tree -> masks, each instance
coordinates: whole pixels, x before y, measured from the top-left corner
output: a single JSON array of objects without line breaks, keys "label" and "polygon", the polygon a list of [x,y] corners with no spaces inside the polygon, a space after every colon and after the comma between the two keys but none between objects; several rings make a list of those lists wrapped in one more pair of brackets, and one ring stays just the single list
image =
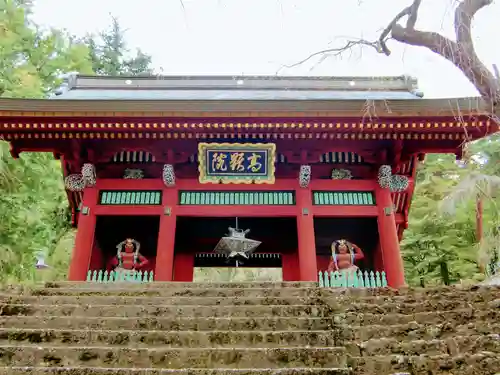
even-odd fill
[{"label": "tree", "polygon": [[482,277],[477,262],[477,245],[473,222],[468,212],[471,203],[466,204],[463,208],[457,209],[452,220],[448,217],[442,215],[439,209],[440,202],[457,183],[461,176],[468,173],[455,164],[454,155],[438,155],[428,155],[425,162],[419,166],[417,177],[417,183],[409,219],[409,228],[405,232],[404,239],[401,244],[408,282],[413,285],[426,285],[440,283],[448,284],[464,280],[474,280]]},{"label": "tree", "polygon": [[[10,281],[29,280],[34,278],[34,259],[36,254],[42,252],[52,256],[57,244],[71,232],[67,199],[63,185],[60,163],[54,160],[52,154],[44,153],[22,153],[19,159],[15,160],[10,156],[8,144],[0,140],[0,254],[0,281]],[[40,98],[45,97],[58,83],[59,74],[77,70],[84,73],[92,73],[88,48],[56,30],[43,30],[30,21],[31,5],[30,1],[14,0],[0,0],[0,96],[5,97]],[[71,251],[71,242],[65,247],[61,249],[59,258],[65,258],[61,263],[68,262]]]},{"label": "tree", "polygon": [[[484,100],[489,104],[491,113],[499,117],[500,89],[500,75],[497,68],[493,66],[493,71],[489,70],[476,53],[472,37],[472,22],[475,15],[481,10],[492,4],[494,0],[459,0],[456,7],[454,20],[455,40],[446,37],[437,32],[417,30],[416,26],[419,10],[423,0],[412,0],[411,4],[398,12],[389,24],[385,27],[376,40],[368,40],[362,39],[349,41],[343,46],[336,48],[331,48],[316,52],[292,66],[300,64],[316,56],[329,54],[338,55],[358,45],[372,47],[378,52],[389,56],[391,52],[387,41],[392,40],[412,46],[423,47],[443,57],[455,65],[469,80],[475,87]],[[406,23],[401,22],[406,18]]]},{"label": "tree", "polygon": [[[482,271],[487,271],[488,264],[498,256],[498,215],[498,209],[496,198],[500,189],[500,177],[496,177],[500,171],[500,138],[498,133],[488,138],[469,144],[465,153],[463,166],[467,168],[465,173],[460,178],[458,184],[452,187],[442,203],[441,208],[446,214],[454,215],[457,209],[468,202],[474,201],[476,238],[479,248],[478,261]],[[485,204],[491,206],[491,214],[487,216],[490,225],[485,234]]]},{"label": "tree", "polygon": [[[53,159],[52,153],[22,153],[17,161],[10,156],[8,143],[0,140],[0,254],[0,282],[11,282],[33,280],[41,275],[34,272],[34,262],[36,253],[46,253],[51,270],[44,274],[44,278],[65,279],[73,246],[74,232],[70,227],[70,221],[67,197],[64,188],[60,163]],[[57,30],[45,30],[30,21],[31,2],[27,0],[0,0],[0,97],[44,98],[58,85],[61,74],[75,71],[85,74],[94,74],[93,66],[101,70],[95,73],[108,74],[142,74],[150,71],[151,58],[139,51],[132,59],[125,59],[126,49],[122,30],[115,20],[110,31],[100,34],[104,39],[90,38],[82,41]]]},{"label": "tree", "polygon": [[0,96],[7,97],[43,97],[58,84],[58,78],[62,72],[77,71],[89,74],[92,70],[87,46],[75,42],[62,32],[55,30],[43,30],[28,20],[31,13],[31,2],[23,0],[0,0]]},{"label": "tree", "polygon": [[129,53],[125,39],[125,32],[115,17],[112,17],[112,23],[108,30],[103,31],[97,35],[89,35],[84,39],[84,43],[89,46],[93,70],[97,75],[110,75],[114,76],[125,75],[149,75],[153,73],[151,56],[144,53],[140,50],[137,50],[135,56],[127,57]]}]

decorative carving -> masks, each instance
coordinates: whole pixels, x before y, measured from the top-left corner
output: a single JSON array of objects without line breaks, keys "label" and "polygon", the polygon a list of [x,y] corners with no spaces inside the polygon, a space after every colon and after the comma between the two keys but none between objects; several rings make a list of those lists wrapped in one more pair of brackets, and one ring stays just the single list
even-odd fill
[{"label": "decorative carving", "polygon": [[352,174],[350,170],[344,169],[333,169],[331,174],[331,178],[334,180],[351,180],[352,178]]},{"label": "decorative carving", "polygon": [[406,190],[409,185],[409,180],[407,176],[399,175],[392,175],[392,171],[390,165],[383,165],[379,168],[378,177],[378,182],[380,187],[386,189],[384,188],[389,188],[391,192],[402,192]]},{"label": "decorative carving", "polygon": [[311,178],[311,166],[307,165],[302,165],[300,166],[299,179],[299,185],[301,188],[305,188],[309,185]]},{"label": "decorative carving", "polygon": [[171,187],[175,186],[175,173],[174,168],[172,164],[164,164],[163,169],[162,178],[164,183],[167,187]]},{"label": "decorative carving", "polygon": [[95,186],[96,182],[96,170],[94,165],[90,163],[84,163],[81,170],[82,177],[85,185],[85,187],[91,187]]},{"label": "decorative carving", "polygon": [[355,260],[360,260],[364,258],[364,255],[361,249],[356,245],[348,241],[342,239],[333,242],[331,246],[331,250],[332,254],[330,263],[328,267],[328,272],[341,271],[354,272],[358,270],[358,268],[355,264]]},{"label": "decorative carving", "polygon": [[409,184],[409,180],[407,176],[399,175],[393,175],[391,178],[390,188],[391,192],[402,192],[406,190],[408,188]]},{"label": "decorative carving", "polygon": [[85,186],[85,182],[83,177],[82,174],[70,174],[65,178],[64,183],[67,190],[75,192],[79,192],[84,190]]},{"label": "decorative carving", "polygon": [[144,178],[144,174],[143,170],[139,169],[132,169],[126,168],[128,169],[125,169],[123,177],[125,179],[142,179]]},{"label": "decorative carving", "polygon": [[383,165],[379,167],[378,176],[378,182],[380,187],[384,189],[390,187],[390,185],[392,173],[391,167],[388,165]]}]

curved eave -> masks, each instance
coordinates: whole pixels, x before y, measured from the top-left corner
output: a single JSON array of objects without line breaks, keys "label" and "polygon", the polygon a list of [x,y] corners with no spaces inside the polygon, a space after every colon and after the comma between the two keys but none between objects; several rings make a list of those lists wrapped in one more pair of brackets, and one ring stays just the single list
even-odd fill
[{"label": "curved eave", "polygon": [[0,99],[0,117],[162,117],[191,117],[196,116],[219,117],[277,117],[290,116],[327,117],[331,116],[340,117],[375,118],[392,117],[443,117],[456,119],[461,116],[487,116],[491,113],[482,99],[478,97],[469,98],[397,100],[187,100],[65,100],[29,99]]}]

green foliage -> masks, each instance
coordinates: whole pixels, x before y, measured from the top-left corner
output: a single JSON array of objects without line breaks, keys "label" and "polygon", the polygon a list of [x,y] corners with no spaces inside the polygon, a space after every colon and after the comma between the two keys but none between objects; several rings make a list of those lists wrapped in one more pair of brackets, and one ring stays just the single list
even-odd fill
[{"label": "green foliage", "polygon": [[149,75],[153,73],[151,56],[144,54],[141,50],[137,50],[135,56],[129,57],[129,53],[125,39],[125,31],[120,25],[117,19],[113,17],[111,25],[109,29],[102,32],[98,35],[89,35],[84,39],[85,43],[89,47],[93,70],[96,74],[101,75],[124,76]]},{"label": "green foliage", "polygon": [[[469,144],[462,165],[456,163],[454,155],[428,155],[424,163],[420,165],[417,177],[417,184],[410,213],[409,228],[406,232],[402,247],[408,283],[414,285],[430,285],[442,283],[473,282],[484,279],[486,265],[499,252],[498,221],[497,194],[500,184],[500,179],[494,175],[499,174],[500,148],[500,139],[497,134],[488,138]],[[484,204],[483,219],[483,236],[481,241],[477,238],[476,225],[476,201],[481,198]]]},{"label": "green foliage", "polygon": [[8,143],[0,142],[0,170],[3,177],[1,186],[0,203],[2,219],[0,223],[0,251],[2,255],[0,259],[0,281],[32,280],[36,277],[34,273],[34,263],[36,254],[40,252],[51,255],[56,245],[69,229],[70,220],[67,199],[63,188],[60,164],[54,160],[51,154],[39,153],[23,153],[17,161],[10,157]]},{"label": "green foliage", "polygon": [[[0,140],[0,254],[0,283],[11,282],[32,282],[42,280],[57,280],[66,279],[75,233],[70,226],[70,215],[67,198],[64,188],[60,163],[54,159],[51,153],[33,153],[23,152],[17,160],[11,157],[8,143]],[[30,21],[31,2],[26,0],[0,0],[0,97],[43,98],[59,84],[58,79],[62,74],[76,71],[83,74],[94,74],[93,67],[101,63],[105,70],[98,73],[120,73],[135,74],[147,72],[152,58],[139,52],[135,58],[128,60],[122,58],[126,51],[122,31],[114,20],[111,32],[103,33],[105,50],[103,55],[94,52],[101,47],[90,40],[88,45],[56,30],[43,30]],[[42,271],[34,270],[35,258],[38,253],[46,254],[46,262],[52,267]]]},{"label": "green foliage", "polygon": [[74,41],[62,32],[55,30],[43,30],[28,20],[31,12],[30,2],[17,0],[0,0],[0,97],[39,98],[44,96],[58,84],[58,77],[61,73],[73,71],[84,73],[92,73],[92,67],[88,47]]}]

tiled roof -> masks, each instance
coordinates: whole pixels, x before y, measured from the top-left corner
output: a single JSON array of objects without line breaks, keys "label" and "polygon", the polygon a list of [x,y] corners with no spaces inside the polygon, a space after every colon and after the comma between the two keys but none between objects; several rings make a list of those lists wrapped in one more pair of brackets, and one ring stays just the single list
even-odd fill
[{"label": "tiled roof", "polygon": [[68,75],[61,87],[51,99],[78,100],[163,100],[167,101],[184,100],[222,100],[226,101],[251,100],[271,101],[276,100],[404,100],[420,99],[423,95],[416,88],[416,80],[406,76],[394,77],[290,77],[270,76],[264,77],[200,76],[130,77],[107,77]]}]

